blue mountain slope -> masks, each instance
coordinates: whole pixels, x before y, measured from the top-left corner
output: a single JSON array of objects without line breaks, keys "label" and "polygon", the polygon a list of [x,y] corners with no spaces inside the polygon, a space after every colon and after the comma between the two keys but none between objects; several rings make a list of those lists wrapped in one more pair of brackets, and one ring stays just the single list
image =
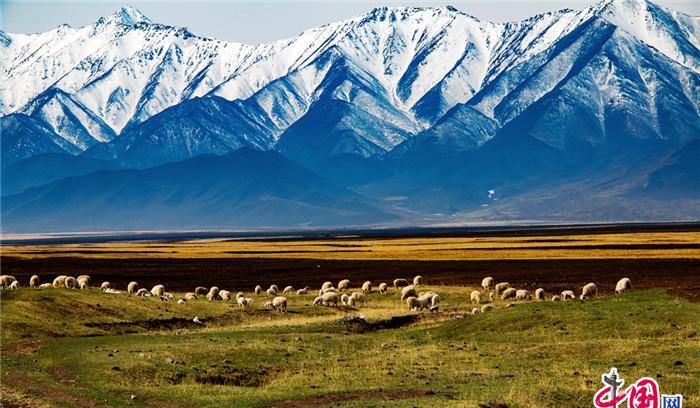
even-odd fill
[{"label": "blue mountain slope", "polygon": [[202,155],[196,158],[143,170],[100,171],[29,189],[19,194],[3,197],[3,231],[121,230],[152,228],[158,229],[199,228],[288,227],[363,224],[390,220],[392,217],[377,209],[360,196],[334,184],[291,162],[276,152],[263,152],[245,148],[223,156]]},{"label": "blue mountain slope", "polygon": [[1,159],[3,168],[9,166],[18,161],[30,157],[45,153],[73,153],[77,150],[69,143],[54,133],[52,129],[43,123],[29,116],[21,114],[13,114],[0,118],[0,143],[2,151]]}]

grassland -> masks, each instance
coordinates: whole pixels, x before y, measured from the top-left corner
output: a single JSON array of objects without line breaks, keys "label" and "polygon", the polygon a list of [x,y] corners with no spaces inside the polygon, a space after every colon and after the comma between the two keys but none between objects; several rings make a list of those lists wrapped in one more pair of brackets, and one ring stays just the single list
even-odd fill
[{"label": "grassland", "polygon": [[[664,394],[683,393],[686,407],[700,406],[700,303],[689,294],[699,289],[698,232],[657,232],[630,234],[456,238],[336,239],[292,241],[197,241],[2,247],[3,266],[26,281],[26,274],[40,269],[43,282],[58,272],[91,273],[96,281],[133,278],[148,285],[161,281],[179,297],[196,282],[251,292],[251,282],[318,286],[318,281],[349,277],[357,287],[366,277],[376,282],[421,271],[429,283],[420,290],[433,290],[441,295],[441,310],[437,314],[409,312],[393,290],[389,295],[369,294],[368,306],[360,309],[312,307],[313,295],[289,296],[290,310],[286,315],[261,308],[266,298],[256,298],[252,308],[242,311],[234,303],[193,301],[184,305],[96,290],[74,291],[62,289],[2,291],[0,297],[2,403],[8,407],[92,407],[115,406],[144,407],[302,407],[313,406],[358,407],[590,407],[593,394],[600,386],[600,375],[614,365],[629,383],[642,376],[656,377]],[[602,296],[587,302],[519,302],[512,308],[497,300],[495,312],[470,316],[469,294],[492,263],[498,271],[497,278],[530,289],[541,285],[551,292],[565,288],[577,289],[589,279],[600,283]],[[612,295],[611,282],[630,272],[636,290],[621,296]],[[521,267],[532,263],[549,268],[540,273]],[[194,315],[205,321],[202,326],[192,322]]]},{"label": "grassland", "polygon": [[[311,296],[290,297],[290,311],[286,315],[261,309],[262,298],[247,312],[228,303],[199,300],[183,305],[92,290],[82,291],[24,289],[2,293],[2,380],[4,401],[30,401],[29,405],[68,406],[310,406],[338,403],[342,406],[411,406],[588,407],[602,372],[615,365],[628,380],[642,375],[657,377],[665,391],[684,394],[687,407],[700,402],[700,305],[673,298],[662,291],[640,291],[617,297],[604,297],[585,303],[526,302],[506,309],[497,301],[498,311],[480,315],[467,315],[469,287],[428,286],[441,295],[443,308],[439,315],[419,315],[416,319],[376,328],[373,323],[408,314],[395,293],[387,296],[371,293],[368,307],[358,310],[312,307]],[[369,324],[354,324],[343,320],[364,314]],[[196,314],[206,323],[200,327],[189,322]]]}]

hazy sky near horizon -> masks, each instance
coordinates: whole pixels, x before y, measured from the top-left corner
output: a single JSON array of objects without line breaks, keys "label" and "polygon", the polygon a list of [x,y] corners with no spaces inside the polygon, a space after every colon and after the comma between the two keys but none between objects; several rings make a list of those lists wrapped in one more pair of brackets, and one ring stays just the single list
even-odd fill
[{"label": "hazy sky near horizon", "polygon": [[[218,39],[252,44],[292,37],[309,28],[349,18],[364,13],[377,6],[437,6],[450,5],[477,18],[499,22],[521,20],[539,13],[565,8],[582,9],[595,1],[556,1],[550,0],[528,1],[524,0],[414,1],[340,1],[336,0],[307,2],[277,0],[260,2],[242,1],[173,1],[153,0],[145,1],[133,0],[125,2],[105,1],[72,1],[0,0],[0,27],[7,32],[24,33],[43,32],[64,23],[77,27],[93,23],[100,17],[109,15],[123,5],[130,5],[138,9],[152,21],[170,25],[188,27],[193,33]],[[657,4],[695,16],[700,15],[700,0],[657,0]]]}]

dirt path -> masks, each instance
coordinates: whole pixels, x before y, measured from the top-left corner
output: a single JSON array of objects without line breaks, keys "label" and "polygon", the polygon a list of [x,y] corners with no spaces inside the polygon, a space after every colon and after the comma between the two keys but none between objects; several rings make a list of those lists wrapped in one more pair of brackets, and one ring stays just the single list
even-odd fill
[{"label": "dirt path", "polygon": [[372,391],[359,391],[339,393],[332,393],[319,396],[302,398],[298,399],[281,401],[268,405],[267,408],[297,408],[323,406],[339,402],[343,402],[362,399],[368,399],[372,398],[392,400],[422,397],[446,397],[451,398],[452,394],[444,392],[440,392],[421,390],[374,390]]}]

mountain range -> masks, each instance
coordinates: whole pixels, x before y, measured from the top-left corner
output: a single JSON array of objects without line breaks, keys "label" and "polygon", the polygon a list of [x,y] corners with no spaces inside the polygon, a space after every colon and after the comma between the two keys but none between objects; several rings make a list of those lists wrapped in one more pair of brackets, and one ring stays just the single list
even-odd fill
[{"label": "mountain range", "polygon": [[[130,6],[85,27],[62,26],[42,34],[0,33],[0,110],[2,126],[3,231],[132,228],[280,227],[390,223],[461,223],[476,220],[575,220],[579,221],[696,219],[700,216],[698,146],[700,131],[700,19],[641,0],[605,0],[584,9],[549,12],[519,22],[497,23],[482,21],[451,7],[380,7],[355,18],[310,29],[290,39],[253,46],[199,37],[186,29],[153,22]],[[315,186],[325,199],[316,199],[300,193]],[[290,216],[275,215],[270,202],[285,202],[278,209]],[[210,194],[236,197],[234,201],[215,199]],[[138,194],[143,194],[143,212],[138,212]],[[285,170],[273,173],[260,163]],[[176,169],[181,178],[163,177]],[[260,183],[259,189],[247,190],[251,183]]]}]

